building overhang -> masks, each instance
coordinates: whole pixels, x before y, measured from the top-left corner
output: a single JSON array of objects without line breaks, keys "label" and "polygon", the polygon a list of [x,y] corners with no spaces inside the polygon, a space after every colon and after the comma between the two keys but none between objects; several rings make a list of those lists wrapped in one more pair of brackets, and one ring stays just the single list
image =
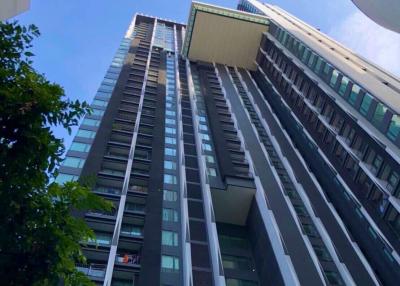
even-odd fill
[{"label": "building overhang", "polygon": [[225,178],[226,189],[211,188],[211,193],[215,218],[216,222],[226,223],[243,226],[246,225],[248,215],[256,191],[254,183],[252,180],[239,179],[234,177]]},{"label": "building overhang", "polygon": [[267,31],[269,22],[267,18],[263,16],[216,6],[198,2],[192,2],[186,32],[185,38],[182,50],[182,54],[191,60],[197,61],[214,62],[231,66],[235,66],[253,70],[256,68],[254,63],[259,47],[263,33]]}]

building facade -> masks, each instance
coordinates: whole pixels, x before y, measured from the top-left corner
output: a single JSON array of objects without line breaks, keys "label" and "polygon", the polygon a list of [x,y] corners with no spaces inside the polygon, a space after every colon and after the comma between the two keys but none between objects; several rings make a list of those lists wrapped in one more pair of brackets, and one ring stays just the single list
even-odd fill
[{"label": "building facade", "polygon": [[279,8],[252,0],[241,0],[236,11],[193,1],[187,25],[160,18],[136,14],[92,103],[93,113],[85,117],[60,169],[58,183],[89,177],[95,177],[93,192],[114,202],[115,208],[111,213],[78,213],[96,232],[96,240],[82,244],[88,264],[76,266],[98,285],[210,285],[245,286],[268,285],[396,285],[400,278],[400,185],[400,81]]},{"label": "building facade", "polygon": [[30,6],[30,0],[0,0],[0,21],[4,21],[16,16],[28,10]]}]

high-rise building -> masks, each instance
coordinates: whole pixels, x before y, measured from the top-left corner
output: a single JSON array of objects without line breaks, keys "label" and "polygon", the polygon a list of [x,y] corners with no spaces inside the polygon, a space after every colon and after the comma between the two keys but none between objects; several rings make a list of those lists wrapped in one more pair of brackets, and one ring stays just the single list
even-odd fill
[{"label": "high-rise building", "polygon": [[197,2],[192,3],[187,26],[160,18],[136,14],[92,103],[93,113],[85,117],[61,167],[57,181],[61,183],[81,177],[96,177],[93,192],[114,202],[115,210],[110,213],[86,213],[80,214],[96,232],[96,239],[83,246],[88,264],[76,266],[99,285],[193,285],[238,286],[275,285],[397,285],[400,280],[400,185],[400,80],[396,78],[279,8],[252,0],[240,0],[237,11]]},{"label": "high-rise building", "polygon": [[0,0],[0,21],[4,21],[16,16],[19,14],[24,12],[28,10],[30,6],[30,0]]}]

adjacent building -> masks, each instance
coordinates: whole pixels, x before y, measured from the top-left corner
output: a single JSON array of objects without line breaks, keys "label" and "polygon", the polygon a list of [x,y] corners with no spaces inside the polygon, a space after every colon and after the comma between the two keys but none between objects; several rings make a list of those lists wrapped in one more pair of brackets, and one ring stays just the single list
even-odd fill
[{"label": "adjacent building", "polygon": [[24,12],[28,10],[30,6],[30,0],[0,0],[0,21],[4,21],[16,16],[19,14]]},{"label": "adjacent building", "polygon": [[98,285],[196,285],[235,286],[280,285],[396,285],[400,279],[400,185],[400,81],[278,7],[251,0],[241,0],[236,11],[193,1],[187,25],[160,18],[136,14],[92,103],[93,113],[85,117],[61,167],[58,183],[88,177],[97,178],[92,191],[114,202],[116,208],[110,213],[79,213],[96,232],[96,240],[83,245],[88,264],[76,266]]}]

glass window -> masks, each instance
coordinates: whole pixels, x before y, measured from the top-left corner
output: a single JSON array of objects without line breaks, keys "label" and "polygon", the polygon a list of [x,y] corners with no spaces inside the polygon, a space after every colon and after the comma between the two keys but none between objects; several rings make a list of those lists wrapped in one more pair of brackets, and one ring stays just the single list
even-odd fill
[{"label": "glass window", "polygon": [[332,261],[331,257],[329,253],[326,248],[322,245],[313,245],[313,250],[314,248],[315,253],[320,260],[325,261]]},{"label": "glass window", "polygon": [[400,176],[396,171],[392,171],[392,172],[388,178],[388,185],[391,192],[395,189],[399,182],[400,178]]},{"label": "glass window", "polygon": [[380,168],[383,162],[383,160],[382,156],[378,155],[377,154],[372,162],[372,165],[374,173],[376,174]]},{"label": "glass window", "polygon": [[178,246],[178,233],[171,231],[167,231],[163,230],[162,233],[162,245],[167,246]]},{"label": "glass window", "polygon": [[248,270],[252,270],[253,268],[251,259],[248,257],[243,257],[227,255],[222,254],[222,259],[223,267],[226,268],[231,269]]},{"label": "glass window", "polygon": [[167,118],[165,121],[166,124],[170,124],[175,125],[176,124],[176,120],[175,119],[171,119]]},{"label": "glass window", "polygon": [[350,95],[348,99],[348,100],[351,105],[354,105],[357,99],[357,97],[360,91],[360,87],[358,85],[354,84],[353,84]]},{"label": "glass window", "polygon": [[239,237],[230,236],[226,235],[220,235],[218,236],[220,245],[222,249],[248,249],[249,247],[248,242],[246,239]]},{"label": "glass window", "polygon": [[200,124],[199,125],[199,130],[206,131],[208,131],[208,129],[206,125]]},{"label": "glass window", "polygon": [[162,255],[161,260],[161,267],[163,271],[168,271],[166,272],[173,271],[178,271],[179,269],[179,258],[174,256],[172,256]]},{"label": "glass window", "polygon": [[315,68],[314,66],[314,71],[315,73],[319,73],[322,65],[323,61],[321,57],[318,57],[316,63]]},{"label": "glass window", "polygon": [[60,173],[59,173],[55,180],[55,182],[61,185],[67,182],[72,181],[76,181],[78,178],[78,176],[68,174]]},{"label": "glass window", "polygon": [[205,156],[206,162],[211,163],[215,163],[214,157],[209,155],[207,155]]},{"label": "glass window", "polygon": [[90,115],[101,116],[104,114],[104,110],[96,109],[92,109],[92,114]]},{"label": "glass window", "polygon": [[325,63],[325,65],[323,69],[323,73],[326,75],[328,75],[331,68],[331,66],[327,63]]},{"label": "glass window", "polygon": [[398,136],[399,136],[400,132],[400,116],[398,115],[393,115],[391,120],[390,123],[387,133],[386,133],[389,139],[393,141],[395,141]]},{"label": "glass window", "polygon": [[88,243],[89,242],[90,242],[98,244],[109,245],[111,242],[111,234],[105,233],[95,233],[95,239],[89,239]]},{"label": "glass window", "polygon": [[169,134],[176,134],[176,129],[171,127],[166,127],[165,130],[166,133]]},{"label": "glass window", "polygon": [[343,96],[345,94],[349,80],[347,77],[343,76],[341,82],[338,93]]},{"label": "glass window", "polygon": [[164,161],[164,168],[167,169],[172,170],[176,170],[176,163],[172,161]]},{"label": "glass window", "polygon": [[318,235],[316,228],[311,224],[308,224],[304,223],[306,224],[302,224],[302,226],[306,235],[313,237],[319,236]]},{"label": "glass window", "polygon": [[84,159],[75,157],[68,157],[68,155],[62,163],[63,166],[78,168],[82,168],[85,161]]},{"label": "glass window", "polygon": [[168,174],[164,174],[164,183],[171,184],[177,184],[177,180],[176,176]]},{"label": "glass window", "polygon": [[82,129],[79,129],[76,136],[78,137],[87,138],[91,139],[95,137],[96,133],[95,131],[86,130]]},{"label": "glass window", "polygon": [[366,93],[364,96],[359,110],[362,115],[366,116],[368,113],[370,106],[372,102],[372,96],[370,94]]},{"label": "glass window", "polygon": [[101,121],[93,119],[85,118],[82,123],[82,125],[94,126],[98,127],[96,126],[99,126],[100,122]]},{"label": "glass window", "polygon": [[216,169],[212,168],[207,168],[207,173],[210,177],[211,176],[215,177],[216,175]]},{"label": "glass window", "polygon": [[200,133],[199,136],[201,139],[206,140],[210,140],[210,138],[208,134],[206,134]]},{"label": "glass window", "polygon": [[178,222],[178,212],[176,210],[168,208],[163,208],[163,221],[172,222]]},{"label": "glass window", "polygon": [[340,277],[338,273],[333,271],[324,271],[326,277],[330,285],[345,285],[342,282]]},{"label": "glass window", "polygon": [[145,211],[145,207],[144,204],[135,203],[131,202],[127,202],[125,205],[125,210],[137,212],[143,212]]},{"label": "glass window", "polygon": [[339,73],[337,70],[333,70],[333,71],[330,81],[330,86],[334,88],[336,85],[338,79]]},{"label": "glass window", "polygon": [[165,148],[165,155],[174,156],[176,156],[176,150],[172,148]]},{"label": "glass window", "polygon": [[378,103],[378,104],[376,108],[372,119],[372,122],[375,126],[379,127],[382,122],[382,121],[387,110],[387,107],[382,104],[383,103]]},{"label": "glass window", "polygon": [[166,113],[166,115],[173,116],[177,115],[176,114],[175,111],[173,111],[167,110]]},{"label": "glass window", "polygon": [[114,85],[116,82],[116,80],[115,79],[105,78],[103,79],[103,83]]},{"label": "glass window", "polygon": [[99,90],[108,92],[112,92],[112,91],[114,87],[106,84],[104,83],[102,83],[102,84],[99,89]]},{"label": "glass window", "polygon": [[124,234],[132,236],[141,236],[143,235],[142,228],[138,226],[127,224],[122,224],[121,229],[121,234]]},{"label": "glass window", "polygon": [[168,190],[164,190],[163,193],[163,200],[168,201],[177,201],[177,192]]},{"label": "glass window", "polygon": [[212,149],[210,144],[204,143],[202,145],[203,150],[206,151],[211,151]]},{"label": "glass window", "polygon": [[110,98],[111,97],[111,93],[109,92],[102,91],[98,91],[95,96],[103,97],[108,98]]},{"label": "glass window", "polygon": [[258,283],[256,282],[245,280],[236,279],[232,278],[227,278],[226,281],[226,286],[258,286]]},{"label": "glass window", "polygon": [[308,61],[307,65],[310,67],[312,67],[312,66],[314,62],[314,60],[316,56],[314,53],[311,53],[311,54]]},{"label": "glass window", "polygon": [[97,99],[95,99],[92,104],[95,105],[104,107],[107,106],[108,102],[106,101],[101,100]]},{"label": "glass window", "polygon": [[176,139],[171,137],[166,137],[165,139],[165,143],[170,144],[171,144],[175,145],[176,143]]},{"label": "glass window", "polygon": [[72,151],[87,152],[89,151],[91,146],[88,144],[76,142],[72,142],[70,149]]}]

